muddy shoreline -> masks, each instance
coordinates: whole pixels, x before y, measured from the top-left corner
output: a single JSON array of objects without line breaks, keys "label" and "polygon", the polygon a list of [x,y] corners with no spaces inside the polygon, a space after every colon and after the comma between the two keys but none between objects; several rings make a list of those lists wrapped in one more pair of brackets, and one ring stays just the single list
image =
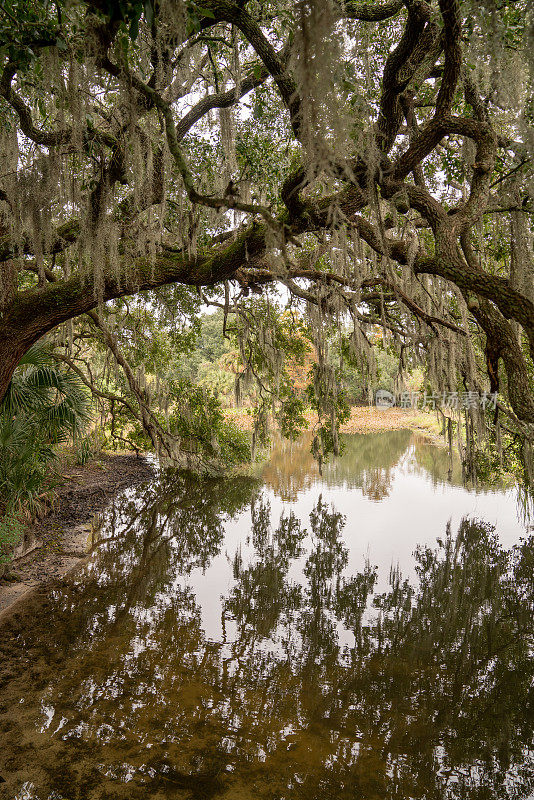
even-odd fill
[{"label": "muddy shoreline", "polygon": [[65,471],[65,482],[55,490],[57,496],[52,509],[45,517],[35,522],[26,535],[29,540],[37,539],[39,546],[12,562],[6,576],[0,578],[0,625],[11,614],[19,602],[37,589],[65,575],[78,565],[87,555],[87,544],[91,531],[91,521],[94,515],[103,510],[110,500],[121,490],[150,478],[155,469],[147,459],[130,454],[122,455],[106,454],[100,456],[98,462],[92,462],[82,467],[73,467]]}]

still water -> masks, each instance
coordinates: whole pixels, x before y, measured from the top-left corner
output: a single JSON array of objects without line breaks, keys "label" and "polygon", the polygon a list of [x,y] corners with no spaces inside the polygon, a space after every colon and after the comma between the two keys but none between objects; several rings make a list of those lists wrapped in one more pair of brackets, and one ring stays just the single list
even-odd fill
[{"label": "still water", "polygon": [[380,800],[398,798],[491,800],[534,797],[534,539],[512,489],[464,489],[457,463],[450,468],[447,452],[406,431],[347,437],[345,454],[319,473],[306,444],[279,443],[259,478],[199,481],[177,473],[162,473],[151,482],[117,497],[94,530],[92,556],[75,575],[28,602],[26,610],[0,632],[4,652],[0,680],[0,796],[22,800],[101,800],[153,798],[244,800]]}]

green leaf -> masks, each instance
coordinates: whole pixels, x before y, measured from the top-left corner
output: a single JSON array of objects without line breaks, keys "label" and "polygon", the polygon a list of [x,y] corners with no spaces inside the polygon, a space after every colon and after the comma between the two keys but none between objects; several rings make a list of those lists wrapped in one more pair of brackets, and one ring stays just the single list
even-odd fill
[{"label": "green leaf", "polygon": [[152,23],[154,16],[154,10],[153,3],[149,0],[145,0],[144,7],[144,14],[146,22],[150,26]]},{"label": "green leaf", "polygon": [[135,17],[130,21],[129,31],[129,35],[132,40],[135,41],[138,35],[139,31],[139,18]]},{"label": "green leaf", "polygon": [[215,13],[214,13],[211,9],[200,6],[196,6],[197,11],[204,17],[210,19],[216,19]]}]

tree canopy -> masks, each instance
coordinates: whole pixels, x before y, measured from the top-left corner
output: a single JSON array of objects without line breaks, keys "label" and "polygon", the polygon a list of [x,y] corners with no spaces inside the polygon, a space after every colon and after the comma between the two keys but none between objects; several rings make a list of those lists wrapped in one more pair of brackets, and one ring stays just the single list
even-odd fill
[{"label": "tree canopy", "polygon": [[[286,404],[292,399],[280,379],[280,352],[299,343],[272,313],[275,297],[306,320],[317,358],[309,391],[321,417],[332,416],[331,433],[335,450],[335,410],[339,404],[340,367],[328,350],[336,330],[345,340],[339,348],[372,370],[375,333],[380,327],[398,356],[400,383],[408,364],[424,364],[429,385],[440,390],[466,389],[499,392],[498,411],[524,443],[524,456],[532,474],[534,427],[534,301],[532,135],[534,60],[532,13],[528,0],[392,0],[374,3],[351,0],[235,0],[72,0],[68,2],[5,0],[0,5],[0,82],[2,174],[0,178],[0,399],[19,361],[38,339],[87,313],[126,372],[129,364],[118,352],[116,322],[128,320],[128,309],[116,300],[140,292],[157,323],[175,331],[178,316],[193,325],[203,302],[220,307],[224,320],[235,319],[245,378],[269,374]],[[145,427],[155,426],[133,374],[129,376]]]}]

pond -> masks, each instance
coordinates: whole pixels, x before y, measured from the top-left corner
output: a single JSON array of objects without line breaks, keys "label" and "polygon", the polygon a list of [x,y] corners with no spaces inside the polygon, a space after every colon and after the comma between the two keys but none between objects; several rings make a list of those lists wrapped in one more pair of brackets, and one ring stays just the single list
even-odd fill
[{"label": "pond", "polygon": [[0,796],[25,800],[76,800],[157,798],[243,800],[431,798],[528,798],[534,795],[534,538],[513,490],[463,487],[458,463],[450,464],[447,451],[406,430],[347,437],[344,455],[319,471],[309,452],[309,442],[277,443],[260,477],[199,481],[180,473],[162,472],[152,482],[118,496],[94,528],[91,557],[75,574],[30,601],[21,621],[12,623],[0,688]]}]

